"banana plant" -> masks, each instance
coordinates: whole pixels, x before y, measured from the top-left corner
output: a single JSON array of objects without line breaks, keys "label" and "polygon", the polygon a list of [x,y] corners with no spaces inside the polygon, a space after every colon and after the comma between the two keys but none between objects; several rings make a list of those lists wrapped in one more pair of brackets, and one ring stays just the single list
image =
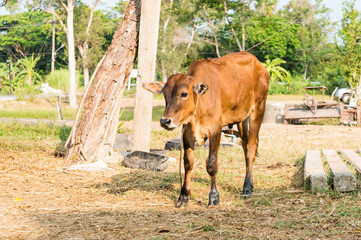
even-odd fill
[{"label": "banana plant", "polygon": [[287,82],[289,85],[291,77],[290,79],[291,73],[279,65],[283,64],[281,63],[285,63],[287,62],[279,58],[276,58],[272,60],[269,59],[269,56],[266,56],[266,62],[261,64],[265,65],[264,66],[268,71],[270,75],[270,81],[272,82],[276,80],[282,81],[283,82]]},{"label": "banana plant", "polygon": [[28,86],[32,85],[34,82],[43,80],[42,79],[41,76],[35,71],[35,67],[40,58],[39,56],[35,58],[34,59],[34,55],[30,56],[32,57],[24,58],[19,60],[16,65],[17,65],[20,71],[19,72],[16,77],[21,81],[23,82],[25,81]]}]

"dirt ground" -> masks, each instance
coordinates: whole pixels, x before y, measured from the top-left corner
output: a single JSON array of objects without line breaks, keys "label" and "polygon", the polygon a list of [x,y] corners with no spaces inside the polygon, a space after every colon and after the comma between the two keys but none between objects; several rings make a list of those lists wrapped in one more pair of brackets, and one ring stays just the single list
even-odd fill
[{"label": "dirt ground", "polygon": [[[220,206],[215,208],[207,208],[209,185],[204,160],[207,155],[207,150],[199,150],[196,154],[197,159],[192,177],[192,198],[187,208],[177,209],[174,204],[179,193],[178,162],[170,163],[166,172],[153,172],[129,169],[117,164],[110,165],[112,170],[101,172],[65,171],[63,159],[54,156],[55,139],[40,139],[36,142],[19,139],[9,142],[0,142],[0,239],[361,239],[361,192],[341,193],[330,192],[318,194],[312,194],[303,189],[302,163],[305,149],[339,149],[343,148],[354,149],[361,147],[361,128],[336,126],[286,125],[264,124],[260,136],[260,156],[254,164],[254,178],[255,190],[252,198],[244,200],[240,197],[245,171],[243,154],[241,149],[234,150],[220,149],[219,191],[221,198]],[[162,147],[169,136],[161,132],[156,132],[151,146],[155,148]],[[176,158],[179,153],[174,151],[168,154]]]}]

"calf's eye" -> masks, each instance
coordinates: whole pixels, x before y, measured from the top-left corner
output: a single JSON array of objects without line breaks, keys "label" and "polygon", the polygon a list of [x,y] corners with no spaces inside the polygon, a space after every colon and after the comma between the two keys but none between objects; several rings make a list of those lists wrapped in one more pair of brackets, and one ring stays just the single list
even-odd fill
[{"label": "calf's eye", "polygon": [[181,92],[181,97],[184,98],[186,98],[188,95],[188,93],[184,92],[182,94]]}]

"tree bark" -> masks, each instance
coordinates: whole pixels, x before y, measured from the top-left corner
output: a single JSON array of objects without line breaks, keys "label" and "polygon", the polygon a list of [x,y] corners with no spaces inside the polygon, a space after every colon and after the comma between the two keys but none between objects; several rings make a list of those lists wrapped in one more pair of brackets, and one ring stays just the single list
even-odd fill
[{"label": "tree bark", "polygon": [[[113,37],[112,42],[106,53],[96,69],[90,82],[86,89],[83,99],[79,107],[77,116],[70,135],[65,146],[67,150],[66,160],[73,156],[77,157],[81,156],[84,160],[89,161],[96,159],[101,159],[105,160],[114,153],[113,148],[115,137],[119,122],[119,117],[122,95],[132,69],[136,56],[138,41],[138,29],[140,14],[140,1],[131,0],[125,12],[124,18]],[[84,110],[79,122],[78,121],[81,108]]]},{"label": "tree bark", "polygon": [[207,21],[210,27],[211,32],[214,38],[215,43],[214,44],[216,48],[216,53],[218,58],[220,57],[219,46],[217,37],[215,27],[211,20],[209,19],[207,14],[203,8],[201,9],[203,14],[203,15]]},{"label": "tree bark", "polygon": [[52,48],[51,65],[51,72],[54,72],[55,68],[55,43],[56,31],[55,24],[56,20],[54,15],[53,14],[52,29]]},{"label": "tree bark", "polygon": [[68,32],[67,36],[68,44],[68,52],[69,74],[69,82],[70,80],[69,89],[69,94],[70,108],[77,108],[78,104],[77,105],[77,100],[76,67],[75,53],[74,38],[74,28],[73,24],[74,14],[73,12],[74,8],[74,0],[70,0],[68,1],[67,12],[67,28]]},{"label": "tree bark", "polygon": [[92,22],[95,9],[99,1],[100,0],[96,0],[93,7],[90,10],[89,20],[88,23],[86,31],[86,37],[85,41],[83,45],[83,53],[81,53],[82,58],[83,62],[83,66],[84,82],[84,87],[86,87],[88,85],[89,81],[89,67],[87,54],[88,52],[88,41],[90,29]]},{"label": "tree bark", "polygon": [[245,51],[245,0],[243,0],[242,13],[242,25],[241,23],[242,29],[242,50]]},{"label": "tree bark", "polygon": [[228,18],[228,9],[227,5],[226,0],[223,0],[223,2],[225,13],[225,18],[227,22],[228,25],[230,26],[232,34],[234,35],[236,42],[240,51],[243,51],[241,44],[235,31],[233,27]]},{"label": "tree bark", "polygon": [[89,83],[89,68],[87,60],[87,58],[83,59],[86,61],[84,63],[83,61],[83,66],[84,82],[84,87],[86,87]]}]

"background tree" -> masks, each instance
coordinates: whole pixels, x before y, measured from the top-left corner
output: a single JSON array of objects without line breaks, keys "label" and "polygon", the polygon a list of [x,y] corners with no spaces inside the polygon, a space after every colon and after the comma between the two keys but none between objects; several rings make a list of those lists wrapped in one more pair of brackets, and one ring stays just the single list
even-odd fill
[{"label": "background tree", "polygon": [[[74,14],[75,0],[68,0],[66,3],[62,0],[57,1],[45,0],[33,0],[37,7],[46,12],[55,16],[60,23],[63,28],[65,32],[67,37],[68,59],[70,88],[69,91],[69,99],[71,108],[76,108],[77,106],[76,73],[75,49],[74,40]],[[66,23],[64,23],[62,17],[58,15],[57,11],[62,14],[66,15]]]},{"label": "background tree", "polygon": [[298,72],[303,73],[303,79],[306,80],[308,75],[316,76],[322,69],[320,67],[322,58],[325,54],[324,47],[329,38],[329,34],[332,26],[329,20],[329,10],[322,4],[322,0],[316,0],[314,5],[308,0],[292,0],[283,8],[287,10],[280,11],[280,14],[290,21],[294,21],[299,27],[297,32],[300,45],[297,50],[297,54],[294,58],[293,62],[297,63],[292,67]]},{"label": "background tree", "polygon": [[[74,27],[78,30],[75,38],[77,43],[75,44],[79,51],[80,55],[82,59],[83,72],[84,76],[84,86],[87,86],[89,82],[89,58],[91,57],[88,53],[90,40],[91,42],[91,39],[95,46],[93,47],[97,47],[96,44],[101,37],[101,32],[91,32],[92,28],[93,18],[94,12],[99,0],[95,0],[94,5],[90,8],[81,3],[75,10],[75,16],[77,19],[77,26]],[[81,26],[82,24],[86,24],[85,26]],[[97,41],[94,39],[98,37]],[[99,48],[99,43],[98,46]]]},{"label": "background tree", "polygon": [[0,16],[0,31],[2,31],[0,45],[0,60],[4,61],[10,57],[14,63],[21,58],[25,58],[33,54],[45,56],[50,49],[49,41],[48,40],[51,36],[51,25],[46,22],[50,19],[50,14],[39,11],[31,11]]},{"label": "background tree", "polygon": [[104,54],[111,41],[113,33],[114,33],[117,27],[117,19],[111,19],[112,14],[108,13],[104,13],[99,10],[93,12],[91,25],[89,25],[90,18],[91,14],[91,9],[86,5],[80,2],[76,7],[74,11],[75,17],[75,44],[78,50],[78,66],[81,66],[83,68],[84,78],[84,86],[86,86],[89,79],[89,75],[95,68],[101,58]]},{"label": "background tree", "polygon": [[345,67],[348,77],[348,82],[351,87],[356,88],[361,86],[361,13],[355,9],[355,0],[345,1],[343,4],[343,18],[341,22],[341,29],[338,34],[339,39],[341,44],[336,42],[337,48],[337,52],[339,56],[338,60],[344,63]]}]

